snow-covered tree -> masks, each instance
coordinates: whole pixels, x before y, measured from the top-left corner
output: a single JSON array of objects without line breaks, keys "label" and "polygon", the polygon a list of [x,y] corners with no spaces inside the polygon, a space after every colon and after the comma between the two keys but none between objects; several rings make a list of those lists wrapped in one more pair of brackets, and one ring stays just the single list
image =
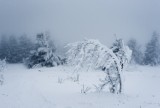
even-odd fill
[{"label": "snow-covered tree", "polygon": [[145,59],[144,60],[145,64],[155,66],[153,65],[158,65],[160,62],[160,47],[159,38],[159,34],[156,32],[154,32],[150,41],[147,43],[145,53]]},{"label": "snow-covered tree", "polygon": [[0,60],[0,85],[2,85],[4,81],[3,72],[4,68],[5,70],[6,64],[6,59],[2,59],[4,60]]},{"label": "snow-covered tree", "polygon": [[51,67],[52,66],[56,66],[61,64],[61,60],[60,57],[59,57],[54,53],[55,49],[54,50],[52,46],[50,46],[49,41],[49,36],[43,33],[41,33],[37,35],[37,39],[36,50],[32,51],[30,56],[26,61],[29,68],[31,68],[37,66],[47,66]]},{"label": "snow-covered tree", "polygon": [[122,39],[116,39],[116,40],[111,47],[111,48],[113,52],[117,57],[120,61],[121,69],[122,70],[127,66],[131,59],[132,52],[129,48],[129,47],[125,45]]},{"label": "snow-covered tree", "polygon": [[112,49],[110,49],[103,45],[97,40],[89,39],[90,40],[86,40],[69,44],[66,46],[70,48],[69,49],[67,53],[67,62],[68,64],[76,67],[75,70],[78,70],[84,67],[95,69],[99,69],[100,68],[104,70],[106,74],[106,78],[103,80],[101,80],[103,84],[100,85],[101,90],[102,89],[107,85],[111,86],[110,87],[110,92],[115,93],[121,93],[122,91],[122,86],[121,71],[122,73],[121,63],[118,57],[115,53],[113,53]]},{"label": "snow-covered tree", "polygon": [[127,44],[128,46],[132,51],[132,56],[131,63],[143,64],[144,55],[143,57],[144,54],[142,53],[140,45],[138,45],[137,41],[134,39],[130,39]]}]

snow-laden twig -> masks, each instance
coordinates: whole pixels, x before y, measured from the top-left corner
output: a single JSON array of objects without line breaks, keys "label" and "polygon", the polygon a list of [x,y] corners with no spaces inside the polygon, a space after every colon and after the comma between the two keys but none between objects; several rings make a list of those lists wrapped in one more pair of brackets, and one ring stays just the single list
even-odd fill
[{"label": "snow-laden twig", "polygon": [[58,77],[58,83],[61,84],[64,82],[64,78],[63,80],[62,78]]},{"label": "snow-laden twig", "polygon": [[91,88],[89,87],[85,87],[84,83],[82,86],[81,93],[85,94],[91,90]]},{"label": "snow-laden twig", "polygon": [[[74,82],[79,82],[80,76],[79,74],[74,75],[76,76],[72,76],[67,79],[69,79]],[[75,74],[75,73],[74,72],[74,74]]]}]

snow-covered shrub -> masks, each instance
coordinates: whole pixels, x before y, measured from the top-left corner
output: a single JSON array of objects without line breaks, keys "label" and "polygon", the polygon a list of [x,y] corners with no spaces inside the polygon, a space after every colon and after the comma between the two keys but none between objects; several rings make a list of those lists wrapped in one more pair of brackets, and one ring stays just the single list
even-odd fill
[{"label": "snow-covered shrub", "polygon": [[110,91],[113,93],[121,93],[122,89],[122,84],[121,75],[122,69],[121,62],[118,55],[117,55],[110,49],[103,45],[97,40],[89,39],[90,40],[86,40],[78,42],[72,43],[73,44],[69,44],[66,46],[70,48],[69,49],[67,53],[67,64],[74,66],[75,66],[75,71],[77,71],[81,69],[82,68],[87,68],[98,69],[103,68],[106,74],[106,78],[103,80],[103,84],[102,83],[101,88],[105,87],[103,85],[110,85]]},{"label": "snow-covered shrub", "polygon": [[26,63],[29,68],[31,68],[39,66],[42,67],[40,66],[45,66],[49,67],[56,66],[61,64],[61,58],[55,54],[55,47],[53,47],[49,44],[49,40],[48,36],[42,33],[40,34],[38,34],[37,37],[37,41],[36,50],[32,51],[30,56],[31,57],[27,58]]},{"label": "snow-covered shrub", "polygon": [[2,85],[4,80],[3,73],[4,68],[5,70],[6,64],[6,59],[2,60],[0,60],[0,85]]}]

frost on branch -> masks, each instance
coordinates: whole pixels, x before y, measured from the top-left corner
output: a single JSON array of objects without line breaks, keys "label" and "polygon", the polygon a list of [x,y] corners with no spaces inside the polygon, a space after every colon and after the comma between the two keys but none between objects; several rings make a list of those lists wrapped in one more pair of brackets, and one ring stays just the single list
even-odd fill
[{"label": "frost on branch", "polygon": [[68,56],[67,63],[70,65],[75,66],[75,71],[80,70],[78,69],[84,68],[101,69],[106,72],[106,78],[103,80],[101,80],[103,84],[101,85],[100,86],[102,90],[106,85],[109,85],[110,87],[110,92],[115,93],[121,93],[122,91],[122,85],[121,74],[122,70],[121,61],[118,54],[117,55],[110,49],[103,45],[97,40],[89,39],[90,40],[86,40],[74,43],[69,44],[66,46],[70,48],[69,49],[67,53],[67,58]]}]

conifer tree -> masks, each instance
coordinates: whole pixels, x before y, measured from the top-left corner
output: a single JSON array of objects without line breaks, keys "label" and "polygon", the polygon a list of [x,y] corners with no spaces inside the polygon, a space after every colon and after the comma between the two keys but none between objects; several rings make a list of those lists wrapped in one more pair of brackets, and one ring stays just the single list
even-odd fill
[{"label": "conifer tree", "polygon": [[145,57],[144,61],[146,65],[150,65],[154,66],[159,64],[160,62],[160,53],[159,55],[160,51],[159,36],[160,35],[156,32],[153,32],[153,34],[151,40],[147,43],[145,53]]},{"label": "conifer tree", "polygon": [[52,46],[50,46],[49,41],[49,36],[43,33],[39,33],[41,34],[37,34],[37,39],[36,37],[37,41],[36,48],[33,52],[32,50],[30,57],[27,60],[27,64],[29,68],[31,68],[37,66],[50,66],[48,67],[60,65],[61,63],[60,57],[59,57],[54,53],[55,49],[54,50]]}]

